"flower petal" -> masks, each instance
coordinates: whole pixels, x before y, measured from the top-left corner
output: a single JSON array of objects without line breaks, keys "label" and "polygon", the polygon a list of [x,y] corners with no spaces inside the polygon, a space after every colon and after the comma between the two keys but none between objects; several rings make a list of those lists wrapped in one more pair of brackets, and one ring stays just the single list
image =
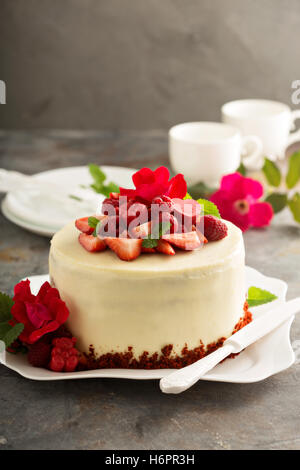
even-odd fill
[{"label": "flower petal", "polygon": [[263,188],[262,184],[258,181],[251,178],[243,178],[243,185],[244,195],[247,196],[251,195],[254,199],[258,199],[262,197],[263,193]]},{"label": "flower petal", "polygon": [[243,177],[241,174],[236,172],[236,173],[229,174],[222,177],[220,186],[220,190],[227,192],[235,191],[236,186],[239,185]]},{"label": "flower petal", "polygon": [[169,184],[169,188],[166,194],[167,195],[171,198],[178,198],[183,199],[185,196],[187,192],[187,184],[182,174],[177,174],[176,176],[171,179]]},{"label": "flower petal", "polygon": [[159,195],[166,194],[167,188],[168,190],[168,185],[160,183],[154,183],[150,185],[148,184],[144,184],[140,185],[138,189],[136,191],[136,196],[137,196],[143,200],[150,202],[151,202],[153,198]]},{"label": "flower petal", "polygon": [[225,196],[229,194],[224,191],[219,190],[214,193],[210,198],[213,203],[217,205],[219,211],[222,218],[231,222],[241,229],[244,232],[250,227],[249,212],[245,214],[242,214],[236,210],[234,205],[234,201],[227,200]]},{"label": "flower petal", "polygon": [[55,320],[53,321],[48,323],[43,327],[34,331],[30,334],[28,339],[30,344],[32,344],[39,340],[41,337],[50,332],[54,331],[59,328],[60,324]]},{"label": "flower petal", "polygon": [[269,225],[274,215],[272,207],[268,202],[257,202],[259,203],[252,204],[250,207],[249,217],[250,223],[253,227],[261,227]]},{"label": "flower petal", "polygon": [[235,200],[249,198],[253,200],[257,200],[262,196],[263,192],[263,187],[261,183],[251,178],[247,178],[238,173],[232,173],[223,177],[221,181],[221,185],[220,189],[224,192],[227,199]]},{"label": "flower petal", "polygon": [[129,198],[135,198],[136,196],[136,190],[134,189],[128,189],[120,187],[119,190],[120,188],[120,196],[125,196]]},{"label": "flower petal", "polygon": [[132,177],[133,182],[136,188],[143,184],[150,184],[154,182],[155,180],[155,175],[153,171],[151,169],[147,168],[142,168],[142,169],[136,172]]},{"label": "flower petal", "polygon": [[24,281],[21,281],[17,284],[15,285],[14,290],[14,295],[13,300],[29,301],[34,301],[35,297],[31,292],[30,286],[30,282],[28,279]]},{"label": "flower petal", "polygon": [[166,167],[162,166],[160,167],[158,167],[154,172],[155,178],[155,182],[164,184],[168,184],[170,173],[169,175],[169,171]]}]

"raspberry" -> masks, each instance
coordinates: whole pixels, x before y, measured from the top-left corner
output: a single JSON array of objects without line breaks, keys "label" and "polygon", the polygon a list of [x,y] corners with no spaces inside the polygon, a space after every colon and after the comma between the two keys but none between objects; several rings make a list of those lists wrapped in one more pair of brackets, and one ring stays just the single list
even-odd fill
[{"label": "raspberry", "polygon": [[72,355],[66,359],[65,364],[64,370],[67,372],[71,372],[75,370],[78,364],[78,357],[74,355]]},{"label": "raspberry", "polygon": [[35,367],[47,367],[49,363],[50,357],[51,345],[46,343],[42,341],[39,341],[31,346],[29,351],[28,354],[28,359],[29,363]]},{"label": "raspberry", "polygon": [[70,372],[75,370],[78,364],[78,358],[79,352],[74,346],[76,342],[76,338],[60,337],[62,338],[54,338],[52,342],[53,348],[51,352],[51,360],[49,365],[50,369],[54,371],[59,372],[63,371]]},{"label": "raspberry", "polygon": [[205,215],[204,218],[204,234],[208,241],[216,241],[222,239],[226,237],[228,232],[228,229],[225,223],[221,220],[211,215]]},{"label": "raspberry", "polygon": [[164,201],[163,201],[162,197],[158,196],[156,197],[152,200],[152,204],[156,204],[160,205],[163,204]]},{"label": "raspberry", "polygon": [[[52,343],[54,346],[63,350],[67,350],[73,348],[74,342],[73,338],[68,338],[62,337],[64,338],[55,338]],[[76,340],[75,341],[76,343]]]},{"label": "raspberry", "polygon": [[60,356],[58,355],[56,355],[52,357],[50,363],[50,369],[56,372],[60,372],[63,370],[65,363],[64,359]]}]

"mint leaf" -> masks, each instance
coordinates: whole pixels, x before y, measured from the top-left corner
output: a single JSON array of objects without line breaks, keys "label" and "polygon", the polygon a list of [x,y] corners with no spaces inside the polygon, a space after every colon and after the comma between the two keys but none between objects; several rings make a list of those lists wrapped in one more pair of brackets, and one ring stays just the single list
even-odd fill
[{"label": "mint leaf", "polygon": [[289,161],[288,172],[286,178],[286,184],[289,189],[293,188],[296,185],[300,178],[300,151],[296,152],[290,156]]},{"label": "mint leaf", "polygon": [[240,173],[242,176],[246,176],[246,169],[245,165],[241,162],[241,163],[237,169],[236,172]]},{"label": "mint leaf", "polygon": [[300,223],[300,193],[295,193],[293,197],[288,202],[289,207],[293,215],[295,221],[299,223]]},{"label": "mint leaf", "polygon": [[[162,222],[164,223],[159,223],[159,227],[155,227],[152,234],[149,234],[148,237],[143,239],[142,246],[145,248],[154,248],[158,245],[158,240],[169,230],[171,226],[170,222]],[[158,236],[158,238],[152,238],[154,234]]]},{"label": "mint leaf", "polygon": [[6,322],[12,318],[11,311],[11,309],[14,303],[11,297],[10,297],[6,294],[0,292],[0,322],[2,322],[6,321]]},{"label": "mint leaf", "polygon": [[279,169],[275,163],[267,158],[265,158],[264,165],[262,169],[265,176],[269,184],[274,187],[278,187],[280,185],[281,181],[281,173]]},{"label": "mint leaf", "polygon": [[210,201],[206,199],[198,199],[197,202],[203,206],[204,215],[212,215],[218,218],[221,218],[219,211],[216,205]]},{"label": "mint leaf", "polygon": [[142,243],[142,247],[147,248],[153,248],[157,247],[158,241],[157,239],[146,238],[144,239],[143,239]]},{"label": "mint leaf", "polygon": [[3,339],[8,332],[12,327],[11,326],[8,322],[1,322],[0,325],[0,340]]},{"label": "mint leaf", "polygon": [[104,172],[102,171],[98,165],[92,163],[88,165],[89,171],[94,180],[94,183],[97,185],[102,185],[102,183],[106,180],[106,176]]},{"label": "mint leaf", "polygon": [[287,195],[284,193],[271,193],[265,200],[265,201],[270,203],[272,207],[275,214],[280,212],[282,210],[287,206]]},{"label": "mint leaf", "polygon": [[106,181],[106,176],[105,174],[98,165],[93,164],[89,164],[88,166],[89,170],[90,173],[93,178],[94,182],[89,186],[97,193],[99,193],[104,195],[109,198],[110,193],[113,192],[119,192],[119,186],[114,183],[115,182],[110,182],[105,185],[104,184],[105,179]]},{"label": "mint leaf", "polygon": [[95,217],[92,216],[88,218],[88,225],[92,228],[96,228],[99,222],[99,219]]},{"label": "mint leaf", "polygon": [[184,198],[182,199],[184,200],[188,199],[192,199],[192,196],[187,192]]},{"label": "mint leaf", "polygon": [[249,305],[249,307],[253,307],[261,305],[267,303],[271,302],[277,299],[277,296],[265,290],[253,286],[248,289],[248,296],[247,301]]},{"label": "mint leaf", "polygon": [[10,329],[5,335],[2,339],[2,341],[4,341],[6,347],[9,347],[19,336],[22,332],[24,328],[24,325],[21,323],[17,323],[17,324],[10,328]]},{"label": "mint leaf", "polygon": [[159,224],[159,238],[161,238],[166,232],[170,230],[171,225],[170,222],[164,222]]}]

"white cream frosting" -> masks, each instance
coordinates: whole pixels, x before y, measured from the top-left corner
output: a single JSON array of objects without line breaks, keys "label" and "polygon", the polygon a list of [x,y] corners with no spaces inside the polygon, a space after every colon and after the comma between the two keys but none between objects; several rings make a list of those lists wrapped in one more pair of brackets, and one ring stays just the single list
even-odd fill
[{"label": "white cream frosting", "polygon": [[50,276],[70,311],[68,326],[72,332],[78,339],[78,346],[83,351],[88,351],[89,345],[93,345],[98,356],[109,352],[125,352],[130,345],[136,358],[144,351],[151,353],[158,352],[166,345],[173,344],[174,352],[180,353],[185,344],[191,349],[199,345],[200,340],[206,345],[217,340],[221,337],[229,337],[242,314],[245,297],[244,272],[244,245],[241,231],[229,222],[225,222],[228,227],[228,236],[218,242],[210,242],[198,250],[189,252],[177,251],[175,257],[161,254],[143,254],[132,262],[121,261],[114,252],[108,250],[98,253],[88,253],[78,242],[79,233],[72,223],[67,225],[54,236],[51,242],[49,262]]}]

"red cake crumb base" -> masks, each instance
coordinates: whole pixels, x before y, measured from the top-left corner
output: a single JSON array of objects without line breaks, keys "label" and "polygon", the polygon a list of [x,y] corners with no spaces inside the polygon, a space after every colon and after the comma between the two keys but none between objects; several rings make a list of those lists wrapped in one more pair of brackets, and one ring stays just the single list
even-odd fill
[{"label": "red cake crumb base", "polygon": [[[181,368],[191,364],[209,354],[222,346],[226,338],[222,337],[215,342],[207,345],[205,348],[201,340],[198,347],[190,350],[187,345],[184,346],[180,356],[172,354],[173,346],[172,344],[167,345],[161,349],[160,355],[157,352],[151,355],[146,351],[141,354],[138,359],[134,358],[133,348],[129,346],[127,351],[122,353],[114,352],[105,354],[97,357],[92,344],[89,349],[89,353],[83,353],[79,362],[78,370],[87,370],[109,368],[149,369]],[[248,308],[248,303],[245,302],[243,315],[235,326],[232,335],[252,321],[252,315]],[[237,354],[232,354],[228,357],[235,357]]]}]

